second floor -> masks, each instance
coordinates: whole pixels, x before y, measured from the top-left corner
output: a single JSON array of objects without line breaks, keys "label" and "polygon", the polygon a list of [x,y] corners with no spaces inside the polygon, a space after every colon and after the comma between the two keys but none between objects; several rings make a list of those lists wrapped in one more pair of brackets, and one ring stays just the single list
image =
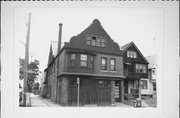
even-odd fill
[{"label": "second floor", "polygon": [[124,73],[124,76],[132,78],[148,78],[148,64],[142,63],[125,63],[124,61],[123,65],[124,71],[123,69]]},{"label": "second floor", "polygon": [[85,51],[76,50],[64,49],[61,53],[54,61],[49,67],[47,70],[48,70],[48,75],[58,75],[64,72],[75,73],[86,73],[93,74],[118,75],[123,76],[123,60],[122,56],[113,55],[109,55],[100,53],[97,53]]},{"label": "second floor", "polygon": [[134,43],[135,42],[131,42],[121,47],[121,49],[123,52],[123,63],[124,71],[124,75],[128,77],[143,78],[148,78],[148,61],[146,59]]}]

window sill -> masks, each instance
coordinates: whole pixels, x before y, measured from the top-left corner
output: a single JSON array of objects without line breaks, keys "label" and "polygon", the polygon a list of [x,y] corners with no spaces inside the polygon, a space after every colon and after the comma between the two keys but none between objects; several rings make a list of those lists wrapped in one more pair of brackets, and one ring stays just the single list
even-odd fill
[{"label": "window sill", "polygon": [[108,72],[108,70],[99,70],[102,72]]},{"label": "window sill", "polygon": [[117,73],[117,71],[111,71],[109,72],[116,73]]}]

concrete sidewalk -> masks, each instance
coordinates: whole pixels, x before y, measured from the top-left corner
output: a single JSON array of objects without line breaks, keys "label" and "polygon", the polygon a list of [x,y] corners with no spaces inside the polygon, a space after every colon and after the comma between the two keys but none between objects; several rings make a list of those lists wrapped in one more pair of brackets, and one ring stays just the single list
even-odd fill
[{"label": "concrete sidewalk", "polygon": [[53,102],[49,99],[42,98],[41,96],[32,94],[30,95],[31,97],[31,107],[62,107],[60,105]]}]

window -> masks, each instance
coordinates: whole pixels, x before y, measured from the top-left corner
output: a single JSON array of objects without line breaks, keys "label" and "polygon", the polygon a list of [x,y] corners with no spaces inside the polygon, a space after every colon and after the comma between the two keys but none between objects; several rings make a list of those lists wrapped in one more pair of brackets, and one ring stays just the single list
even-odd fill
[{"label": "window", "polygon": [[156,83],[153,83],[153,90],[156,91]]},{"label": "window", "polygon": [[115,65],[115,59],[111,59],[110,62],[110,69],[111,71],[115,71],[116,70]]},{"label": "window", "polygon": [[70,65],[71,67],[75,67],[76,65],[76,54],[70,54]]},{"label": "window", "polygon": [[96,43],[96,37],[93,36],[91,40],[91,45],[94,45],[95,47]]},{"label": "window", "polygon": [[147,80],[141,80],[141,85],[142,89],[147,89],[148,88],[147,85]]},{"label": "window", "polygon": [[89,62],[90,60],[89,67],[89,68],[93,68],[94,61],[94,57],[93,56],[89,56]]},{"label": "window", "polygon": [[110,81],[105,81],[101,80],[103,81],[98,81],[98,87],[101,88],[110,88]]},{"label": "window", "polygon": [[91,45],[91,37],[87,37],[87,44],[90,45]]},{"label": "window", "polygon": [[105,39],[103,38],[101,38],[101,46],[104,47],[105,47]]},{"label": "window", "polygon": [[134,51],[127,51],[127,57],[133,58],[137,58],[137,53]]},{"label": "window", "polygon": [[87,35],[86,39],[86,43],[89,45],[90,45],[101,47],[99,46],[104,47],[106,46],[106,42],[105,38],[98,36]]},{"label": "window", "polygon": [[147,70],[146,65],[142,64],[136,64],[136,72],[139,73],[147,73]]},{"label": "window", "polygon": [[107,58],[101,58],[101,70],[107,70]]},{"label": "window", "polygon": [[83,67],[87,67],[87,55],[83,54],[81,54],[80,57],[80,66]]},{"label": "window", "polygon": [[98,37],[97,36],[96,42],[96,46],[101,46],[100,43],[101,43],[101,39]]}]

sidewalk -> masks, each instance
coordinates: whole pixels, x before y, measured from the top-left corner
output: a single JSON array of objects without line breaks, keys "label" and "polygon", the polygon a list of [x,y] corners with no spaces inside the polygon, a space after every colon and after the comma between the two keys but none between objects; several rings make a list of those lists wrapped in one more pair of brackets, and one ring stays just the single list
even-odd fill
[{"label": "sidewalk", "polygon": [[49,99],[47,99],[43,98],[38,95],[31,94],[31,107],[62,107],[60,105],[53,102]]},{"label": "sidewalk", "polygon": [[129,108],[135,108],[132,106],[128,105],[118,102],[116,102],[116,106],[118,107]]}]

